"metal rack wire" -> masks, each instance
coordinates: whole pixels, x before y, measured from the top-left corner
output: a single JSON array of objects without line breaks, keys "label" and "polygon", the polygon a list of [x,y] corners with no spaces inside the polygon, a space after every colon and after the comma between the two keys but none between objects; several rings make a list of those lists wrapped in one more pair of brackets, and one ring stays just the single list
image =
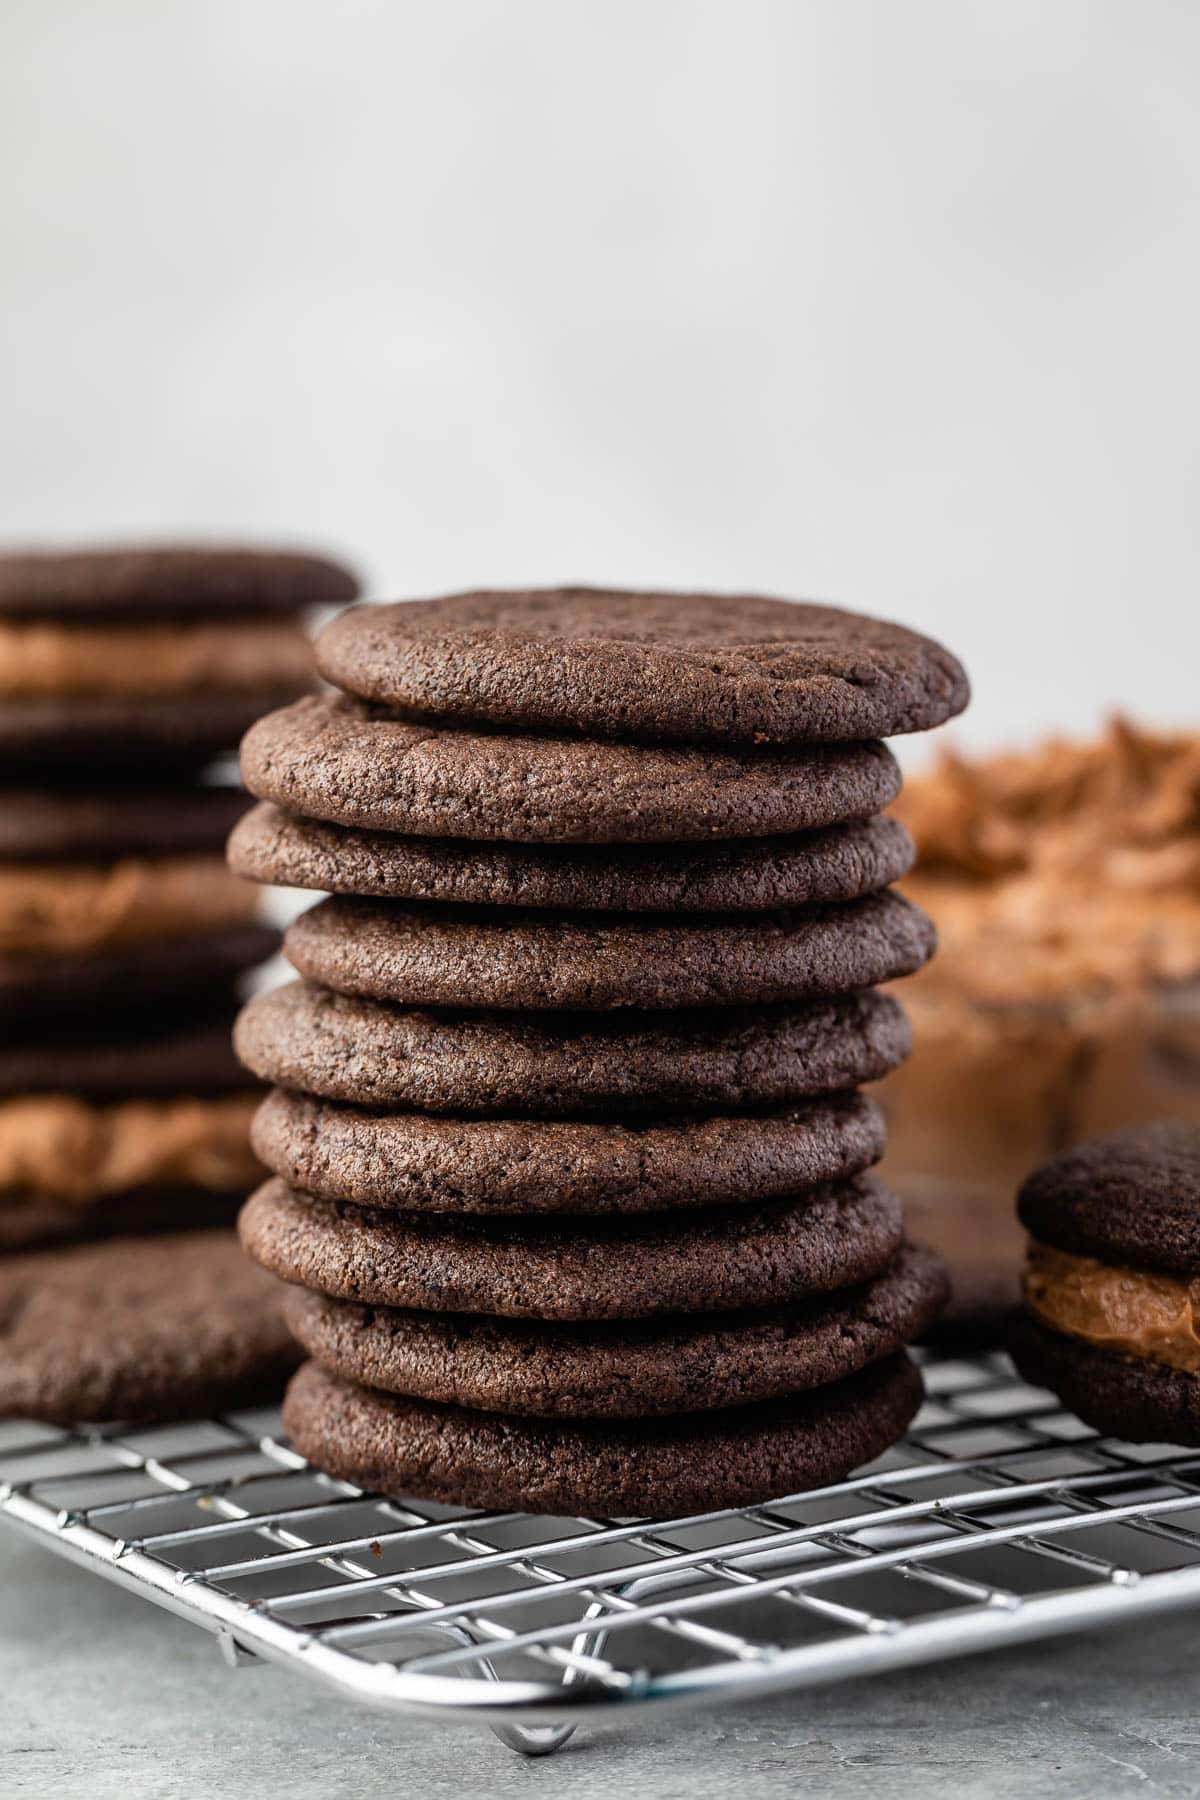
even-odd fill
[{"label": "metal rack wire", "polygon": [[64,1430],[22,1423],[0,1424],[0,1515],[54,1549],[210,1630],[232,1663],[256,1657],[285,1665],[371,1707],[488,1723],[510,1747],[532,1755],[556,1749],[583,1718],[639,1718],[653,1705],[727,1699],[828,1682],[1200,1602],[1200,1453],[1098,1439],[1047,1395],[1019,1383],[1003,1358],[927,1362],[928,1402],[907,1440],[855,1479],[767,1505],[648,1524],[480,1513],[376,1496],[314,1472],[285,1442],[274,1415],[256,1414],[153,1427]]}]

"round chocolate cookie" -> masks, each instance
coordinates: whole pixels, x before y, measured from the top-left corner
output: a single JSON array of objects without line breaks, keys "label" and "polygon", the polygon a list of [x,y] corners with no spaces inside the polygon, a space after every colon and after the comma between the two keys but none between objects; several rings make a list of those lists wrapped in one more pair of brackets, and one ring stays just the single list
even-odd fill
[{"label": "round chocolate cookie", "polygon": [[443,838],[563,843],[651,843],[757,837],[796,832],[869,817],[896,798],[899,769],[885,745],[871,741],[785,751],[632,745],[570,738],[488,734],[402,722],[350,697],[309,696],[258,721],[242,743],[241,763],[244,782],[255,795],[298,814],[337,824]]},{"label": "round chocolate cookie", "polygon": [[0,1192],[0,1253],[48,1248],[70,1242],[234,1226],[245,1194],[223,1195],[192,1187],[183,1189],[144,1188],[109,1196],[86,1208],[71,1200],[36,1192]]},{"label": "round chocolate cookie", "polygon": [[233,1050],[231,1034],[237,1007],[231,993],[225,1001],[199,1008],[172,1007],[166,1018],[153,1006],[142,1016],[123,1007],[119,1019],[99,1022],[107,1028],[97,1032],[95,1019],[64,1033],[56,1019],[51,1032],[0,1045],[0,1098],[36,1092],[70,1092],[90,1100],[220,1094],[244,1089],[250,1084]]},{"label": "round chocolate cookie", "polygon": [[625,1007],[656,1009],[781,1003],[868,988],[913,972],[927,961],[935,946],[932,922],[912,903],[890,891],[838,906],[740,919],[698,917],[687,920],[640,914],[616,919],[583,914],[530,914],[506,909],[442,908],[340,897],[324,901],[300,916],[285,933],[284,952],[302,976],[342,993],[417,1005],[461,1008],[600,1011]]},{"label": "round chocolate cookie", "polygon": [[344,690],[424,717],[622,738],[753,744],[851,740],[928,729],[963,710],[970,692],[962,666],[940,645],[908,629],[836,608],[753,596],[565,589],[466,593],[439,600],[357,608],[330,622],[317,640],[320,672]]},{"label": "round chocolate cookie", "polygon": [[279,946],[277,930],[248,924],[183,938],[150,940],[91,951],[35,956],[14,952],[0,952],[0,1007],[11,1022],[59,1017],[84,1017],[96,1009],[109,1009],[119,1018],[127,1009],[182,995],[202,993],[215,985],[227,988],[239,973],[269,958]]},{"label": "round chocolate cookie", "polygon": [[563,1515],[664,1518],[764,1502],[840,1479],[900,1439],[922,1401],[922,1382],[914,1365],[901,1353],[828,1387],[775,1402],[647,1421],[559,1421],[519,1419],[371,1392],[307,1363],[292,1380],[284,1406],[284,1424],[295,1447],[317,1467],[368,1488],[477,1508],[494,1507]]},{"label": "round chocolate cookie", "polygon": [[0,861],[28,859],[87,860],[150,852],[162,855],[219,850],[250,802],[242,791],[231,787],[197,785],[176,787],[6,789],[0,809]]},{"label": "round chocolate cookie", "polygon": [[183,771],[196,769],[233,749],[250,726],[267,711],[294,700],[299,688],[293,683],[281,688],[189,693],[157,697],[82,696],[5,700],[0,706],[0,757],[7,772],[24,781],[86,772],[93,781],[98,771],[131,772],[140,780],[159,778],[165,769]]},{"label": "round chocolate cookie", "polygon": [[0,618],[53,618],[91,622],[97,618],[152,618],[295,613],[318,604],[344,605],[356,596],[359,583],[348,569],[323,557],[291,551],[210,545],[175,547],[149,545],[138,548],[87,548],[69,552],[45,550],[0,555]]},{"label": "round chocolate cookie", "polygon": [[681,1107],[693,1112],[748,1107],[759,1110],[877,1080],[905,1059],[911,1043],[908,1019],[894,998],[871,991],[789,1007],[631,1015],[432,1013],[337,994],[297,981],[253,997],[238,1019],[234,1043],[245,1066],[267,1081],[329,1098],[378,1108],[533,1117],[568,1117]]},{"label": "round chocolate cookie", "polygon": [[277,1089],[261,1104],[251,1135],[258,1157],[291,1186],[324,1198],[391,1210],[491,1214],[565,1213],[579,1214],[631,1213],[745,1203],[781,1197],[859,1173],[879,1159],[884,1147],[884,1125],[878,1106],[863,1094],[843,1094],[761,1114],[633,1123],[444,1117],[412,1113],[382,1114]]},{"label": "round chocolate cookie", "polygon": [[1018,1216],[1033,1237],[1066,1252],[1094,1257],[1104,1262],[1192,1277],[1200,1273],[1200,1125],[1164,1121],[1100,1137],[1052,1159],[1024,1182],[1018,1198]]},{"label": "round chocolate cookie", "polygon": [[490,1412],[557,1417],[640,1417],[748,1404],[827,1385],[895,1352],[932,1323],[946,1295],[945,1274],[935,1253],[906,1246],[885,1273],[851,1292],[764,1312],[676,1318],[653,1324],[552,1325],[365,1307],[295,1289],[285,1307],[289,1324],[305,1350],[331,1372],[368,1387]]},{"label": "round chocolate cookie", "polygon": [[496,1219],[388,1212],[314,1199],[271,1179],[246,1202],[239,1224],[243,1244],[256,1261],[285,1280],[344,1300],[443,1312],[475,1312],[544,1320],[644,1318],[674,1312],[727,1311],[784,1304],[876,1277],[897,1252],[903,1237],[901,1204],[870,1177],[863,1177],[771,1204],[617,1219]]},{"label": "round chocolate cookie", "polygon": [[264,801],[239,820],[228,843],[231,866],[247,879],[319,891],[403,900],[610,912],[750,912],[851,900],[882,889],[909,873],[915,854],[912,838],[898,820],[885,815],[788,836],[702,845],[624,846],[515,845],[411,837],[326,824],[291,815]]},{"label": "round chocolate cookie", "polygon": [[233,1232],[205,1232],[154,1239],[128,1239],[0,1261],[0,1415],[62,1422],[182,1418],[273,1399],[298,1358],[283,1318],[278,1287],[243,1258]]},{"label": "round chocolate cookie", "polygon": [[1051,1329],[1023,1312],[1012,1322],[1008,1346],[1020,1374],[1033,1385],[1050,1388],[1069,1410],[1100,1433],[1133,1441],[1200,1446],[1200,1377],[1144,1358],[1124,1355]]}]

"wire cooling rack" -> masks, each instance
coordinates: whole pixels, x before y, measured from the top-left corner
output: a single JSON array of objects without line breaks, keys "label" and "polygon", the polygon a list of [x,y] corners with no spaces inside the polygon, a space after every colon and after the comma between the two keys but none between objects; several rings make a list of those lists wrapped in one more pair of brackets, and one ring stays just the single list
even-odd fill
[{"label": "wire cooling rack", "polygon": [[858,1676],[1200,1602],[1200,1454],[1097,1438],[1047,1395],[1020,1383],[1000,1357],[927,1362],[928,1401],[907,1440],[854,1479],[766,1505],[647,1524],[480,1513],[376,1496],[313,1471],[280,1434],[277,1415],[249,1414],[152,1428],[64,1430],[16,1422],[0,1425],[0,1513],[41,1542],[215,1633],[230,1663],[260,1658],[284,1665],[370,1707],[488,1723],[510,1747],[534,1755],[558,1748],[582,1718],[641,1718],[653,1704],[719,1701]]}]

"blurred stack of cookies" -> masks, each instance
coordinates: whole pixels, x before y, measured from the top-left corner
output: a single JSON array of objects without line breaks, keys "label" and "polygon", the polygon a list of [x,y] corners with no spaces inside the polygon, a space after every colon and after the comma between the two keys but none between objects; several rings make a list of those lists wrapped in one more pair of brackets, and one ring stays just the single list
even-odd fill
[{"label": "blurred stack of cookies", "polygon": [[246,1066],[277,1085],[256,1119],[255,1147],[276,1174],[246,1205],[241,1232],[252,1257],[296,1287],[288,1316],[313,1360],[294,1379],[284,1416],[296,1445],[324,1469],[368,1484],[467,1504],[648,1515],[757,1501],[842,1475],[898,1438],[920,1400],[920,1379],[904,1351],[944,1302],[938,1259],[905,1243],[899,1203],[866,1172],[884,1148],[879,1110],[859,1089],[897,1065],[909,1046],[903,1011],[876,986],[918,969],[934,948],[929,920],[888,886],[910,867],[911,840],[883,811],[900,782],[883,734],[931,728],[966,704],[964,672],[942,648],[906,630],[830,609],[760,599],[573,591],[475,595],[347,612],[317,639],[318,667],[343,693],[302,699],[259,722],[243,743],[243,778],[262,802],[233,831],[231,864],[243,876],[332,892],[290,927],[284,948],[303,979],[250,1002],[236,1036]]},{"label": "blurred stack of cookies", "polygon": [[356,591],[350,575],[322,559],[288,553],[209,549],[0,556],[0,1014],[0,1249],[10,1250],[120,1232],[227,1221],[256,1168],[247,1137],[254,1097],[229,1048],[239,977],[274,951],[278,935],[258,920],[258,894],[224,865],[223,841],[246,802],[231,773],[223,786],[210,768],[262,709],[312,689],[314,678],[302,614],[316,602],[343,602]]}]

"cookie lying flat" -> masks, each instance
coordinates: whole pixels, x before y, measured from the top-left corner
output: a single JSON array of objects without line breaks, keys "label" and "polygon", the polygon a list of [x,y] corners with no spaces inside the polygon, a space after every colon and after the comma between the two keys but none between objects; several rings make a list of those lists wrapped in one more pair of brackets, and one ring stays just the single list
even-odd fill
[{"label": "cookie lying flat", "polygon": [[907,1357],[899,1354],[829,1387],[779,1401],[661,1420],[624,1422],[524,1420],[375,1393],[330,1375],[310,1361],[293,1377],[284,1406],[284,1424],[296,1448],[322,1470],[369,1488],[473,1507],[515,1508],[537,1513],[660,1518],[760,1503],[839,1479],[877,1456],[901,1437],[922,1401],[921,1377]]},{"label": "cookie lying flat", "polygon": [[166,770],[187,772],[235,749],[242,736],[264,713],[293,701],[305,684],[290,683],[236,692],[207,692],[156,698],[84,697],[7,700],[0,706],[0,755],[7,770],[24,781],[88,770],[91,780],[101,771],[127,772],[140,781],[158,780]]},{"label": "cookie lying flat", "polygon": [[[178,1190],[146,1189],[106,1197],[86,1209],[71,1201],[40,1193],[0,1193],[0,1252],[8,1253],[50,1249],[64,1244],[235,1226],[245,1193],[214,1194],[192,1187]],[[4,1347],[0,1336],[0,1357]]]},{"label": "cookie lying flat", "polygon": [[691,1213],[650,1215],[627,1219],[495,1220],[387,1212],[313,1199],[274,1179],[248,1199],[239,1226],[244,1246],[257,1262],[285,1280],[335,1297],[376,1305],[554,1320],[645,1318],[674,1312],[721,1311],[776,1305],[858,1284],[882,1272],[903,1240],[900,1202],[866,1176],[792,1200]]},{"label": "cookie lying flat", "polygon": [[14,953],[0,953],[0,1009],[14,1022],[57,1015],[83,1017],[93,1008],[110,1008],[120,1014],[127,1008],[204,991],[213,986],[228,988],[238,973],[268,959],[278,947],[279,933],[264,926],[241,926],[194,937],[143,942],[93,951],[35,957]]},{"label": "cookie lying flat", "polygon": [[674,1318],[658,1324],[545,1325],[359,1306],[298,1290],[289,1295],[285,1316],[302,1345],[325,1369],[366,1386],[430,1401],[508,1414],[563,1417],[642,1417],[748,1404],[827,1385],[893,1353],[930,1326],[946,1294],[945,1276],[936,1254],[907,1246],[883,1275],[851,1292],[768,1312]]},{"label": "cookie lying flat", "polygon": [[245,1089],[246,1076],[233,1050],[231,1035],[237,1008],[231,994],[227,1000],[190,1008],[173,1006],[166,1012],[152,1003],[144,1015],[125,1005],[118,1020],[81,1020],[66,1034],[56,1022],[51,1033],[0,1044],[0,1098],[23,1093],[66,1091],[97,1100],[182,1094],[212,1094]]},{"label": "cookie lying flat", "polygon": [[323,557],[299,552],[216,545],[171,547],[150,545],[128,549],[85,548],[73,552],[33,551],[0,555],[0,617],[69,619],[163,617],[173,621],[181,615],[293,614],[319,604],[343,605],[354,598],[359,586],[351,571]]},{"label": "cookie lying flat", "polygon": [[320,891],[404,900],[515,907],[675,913],[759,911],[851,900],[886,887],[909,872],[916,851],[901,822],[885,815],[789,836],[704,845],[604,846],[515,845],[400,836],[396,833],[357,830],[293,816],[264,801],[239,820],[228,844],[231,867],[251,880]]},{"label": "cookie lying flat", "polygon": [[443,1118],[415,1113],[382,1114],[277,1089],[261,1104],[251,1132],[258,1156],[291,1186],[321,1197],[391,1210],[461,1213],[632,1213],[774,1199],[859,1173],[879,1159],[884,1145],[883,1117],[875,1103],[862,1094],[839,1095],[764,1114],[646,1122],[643,1126],[607,1121]]},{"label": "cookie lying flat", "polygon": [[1023,1282],[1023,1312],[1014,1327],[1013,1351],[1026,1379],[1050,1387],[1089,1424],[1132,1439],[1200,1443],[1200,1124],[1164,1122],[1101,1137],[1055,1158],[1029,1178],[1019,1194],[1019,1216],[1031,1234]]},{"label": "cookie lying flat", "polygon": [[273,1399],[297,1357],[282,1316],[279,1288],[242,1257],[234,1233],[208,1231],[162,1239],[131,1239],[0,1261],[0,1414],[55,1421],[180,1418]]},{"label": "cookie lying flat", "polygon": [[635,1015],[432,1013],[337,995],[297,981],[253,997],[239,1017],[234,1040],[243,1065],[264,1080],[324,1097],[379,1108],[571,1118],[621,1107],[630,1110],[765,1108],[874,1081],[904,1060],[911,1042],[907,1017],[891,996],[870,992],[783,1008]]},{"label": "cookie lying flat", "polygon": [[582,914],[528,913],[506,909],[442,908],[340,897],[326,900],[297,918],[285,934],[284,952],[301,975],[338,992],[420,1006],[533,1010],[659,1009],[780,1003],[863,989],[912,973],[930,958],[935,940],[932,922],[898,893],[886,892],[835,907],[756,915],[748,920],[699,917],[687,921],[645,914],[613,919]]},{"label": "cookie lying flat", "polygon": [[460,839],[572,843],[667,843],[792,833],[870,816],[889,804],[900,788],[897,764],[883,743],[862,742],[789,751],[703,749],[593,742],[567,737],[503,736],[404,723],[351,698],[309,696],[262,719],[246,734],[241,753],[242,778],[253,794],[303,816],[354,827]]},{"label": "cookie lying flat", "polygon": [[342,689],[424,716],[546,731],[576,731],[610,737],[734,743],[841,741],[927,729],[963,710],[970,692],[962,667],[942,646],[903,627],[830,607],[741,595],[646,593],[569,588],[555,590],[465,593],[434,601],[357,608],[335,619],[317,638],[320,672]]},{"label": "cookie lying flat", "polygon": [[97,789],[64,787],[37,790],[7,789],[0,811],[0,861],[27,859],[63,861],[118,857],[141,853],[161,855],[219,850],[250,802],[241,790],[218,786]]}]

